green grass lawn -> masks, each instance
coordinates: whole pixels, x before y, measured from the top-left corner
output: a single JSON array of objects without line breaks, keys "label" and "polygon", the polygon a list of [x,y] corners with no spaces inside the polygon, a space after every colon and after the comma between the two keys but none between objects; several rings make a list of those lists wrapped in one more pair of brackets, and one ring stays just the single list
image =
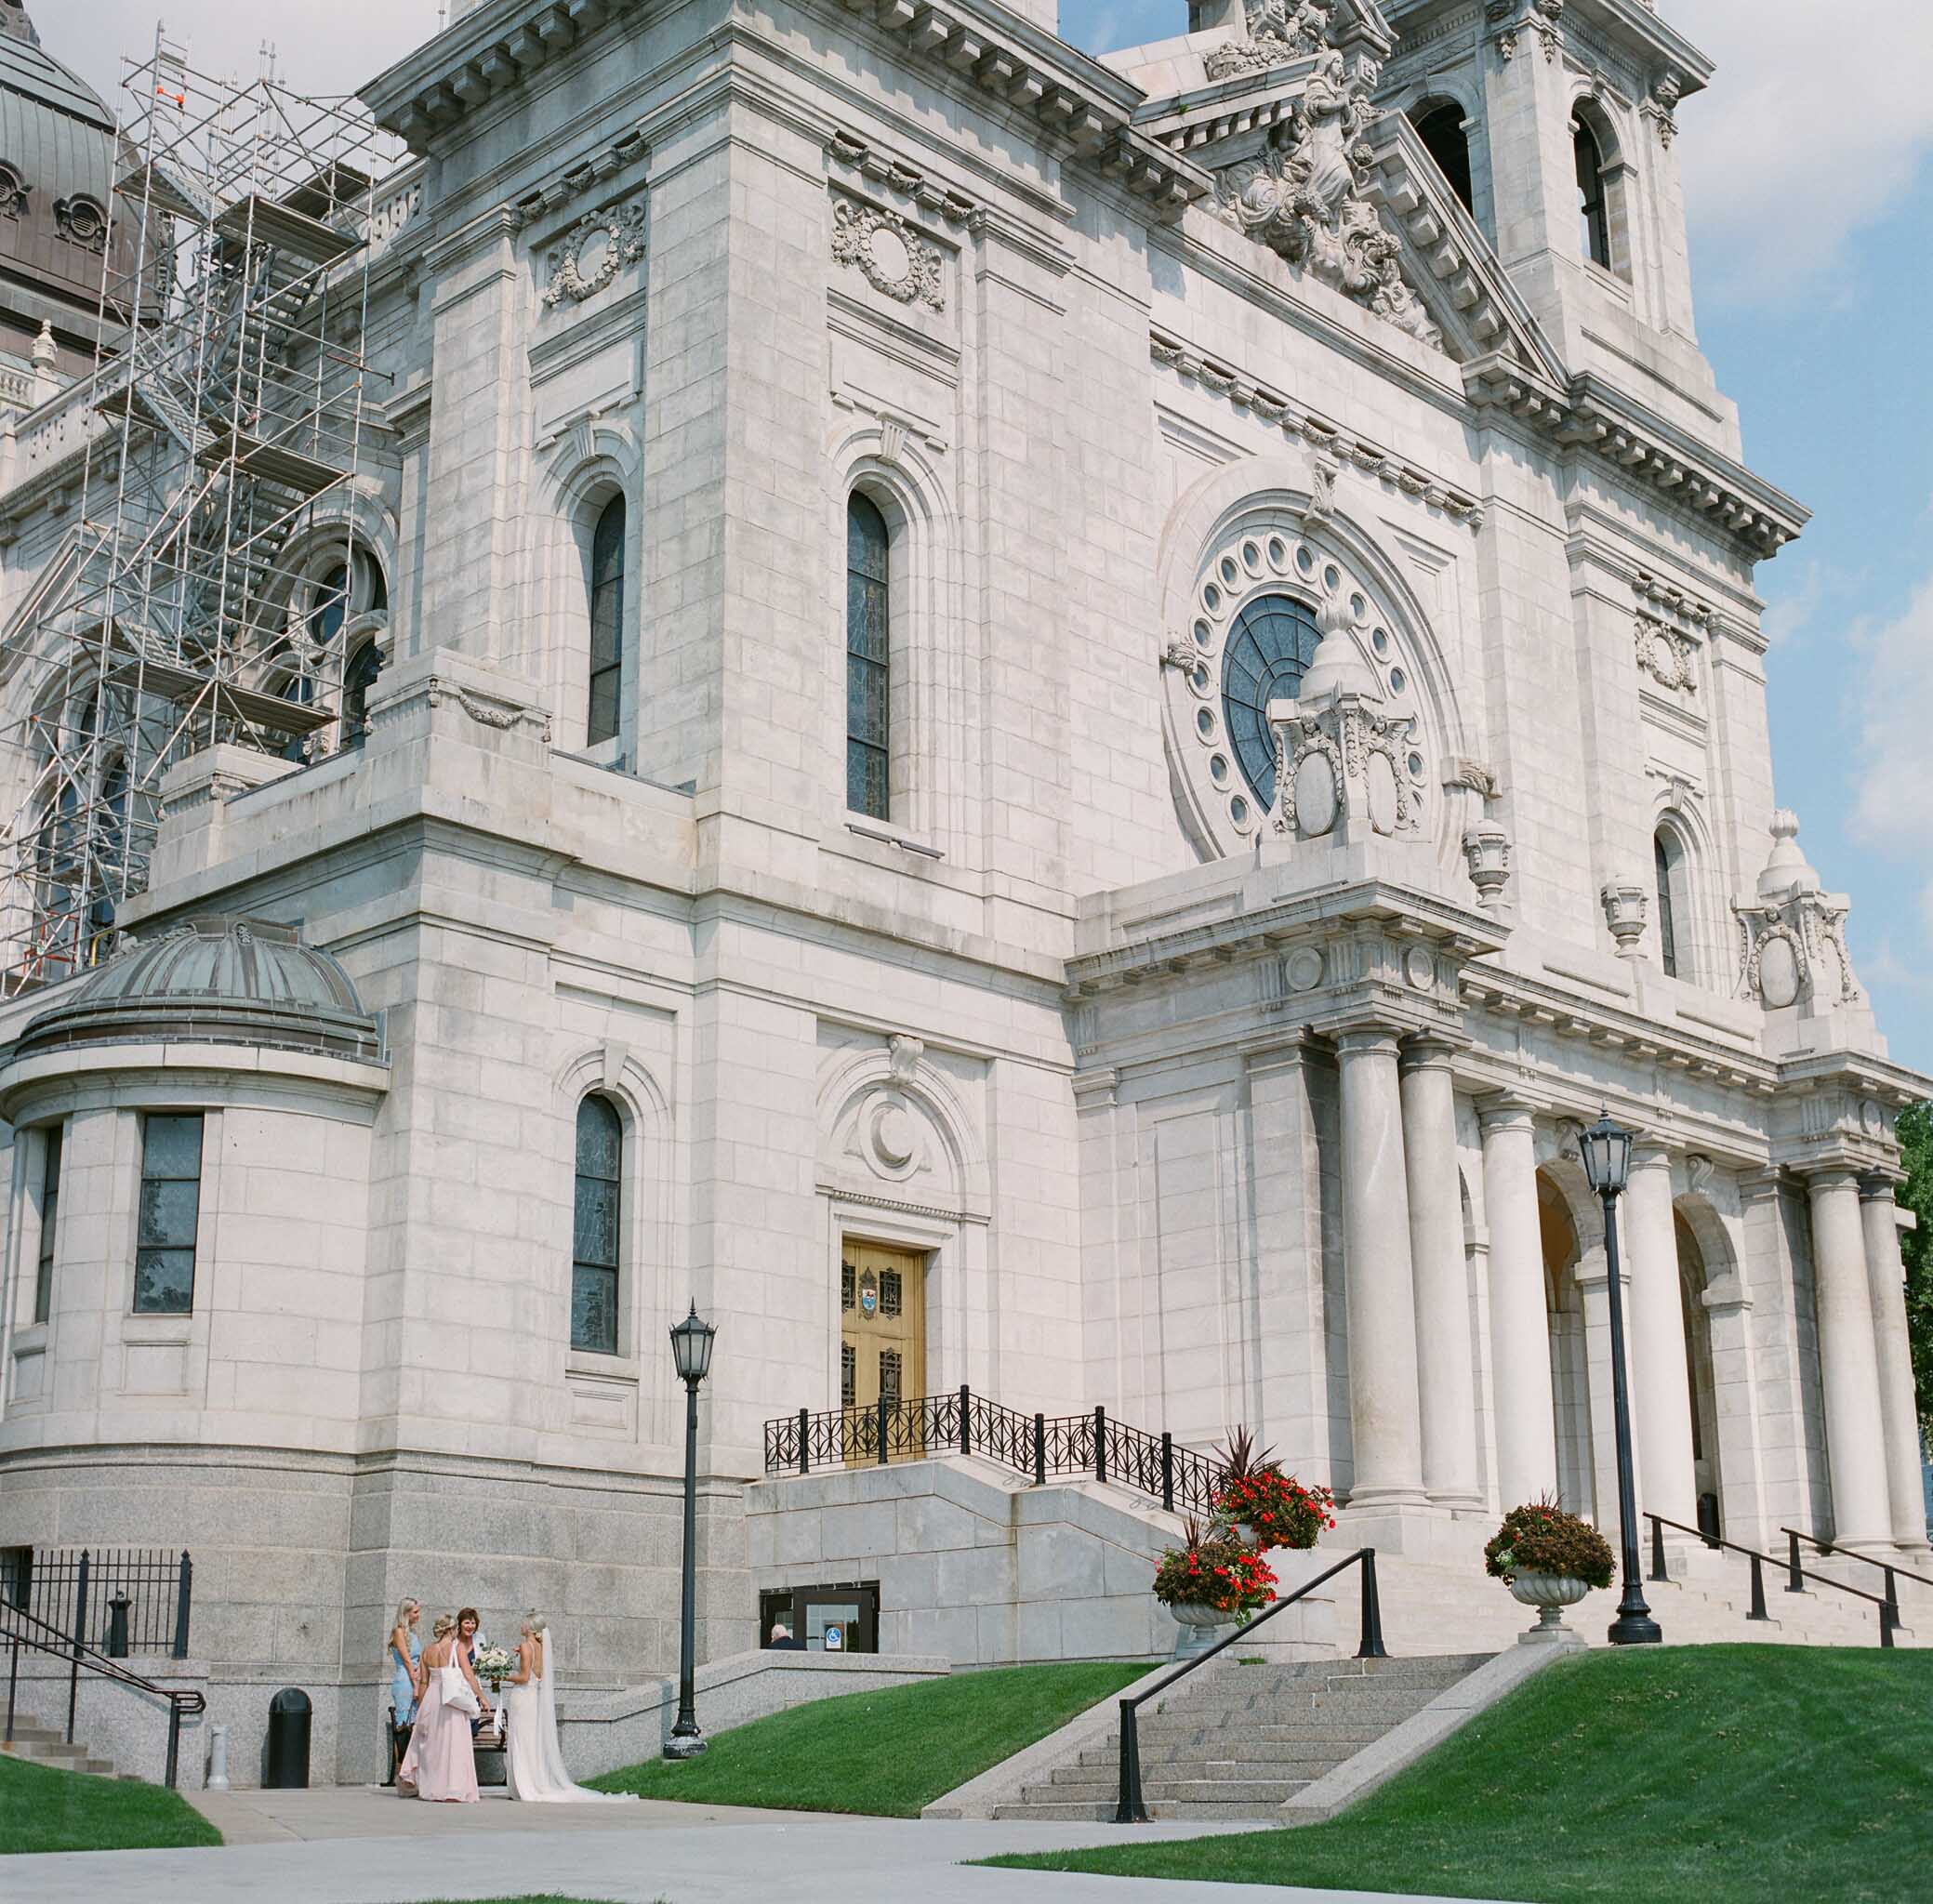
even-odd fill
[{"label": "green grass lawn", "polygon": [[1162,1844],[996,1858],[998,1865],[1205,1881],[1284,1884],[1565,1904],[1690,1898],[1698,1904],[1767,1904],[1784,1897],[1818,1904],[1898,1904],[1933,1897],[1933,1652],[1738,1646],[1599,1652],[1556,1664],[1345,1817],[1323,1825]]},{"label": "green grass lawn", "polygon": [[916,1816],[922,1806],[1026,1747],[1151,1670],[1148,1666],[1103,1662],[1042,1665],[969,1673],[910,1686],[824,1699],[730,1730],[712,1739],[705,1755],[683,1764],[652,1761],[591,1780],[600,1790],[634,1792],[646,1798],[901,1817]]},{"label": "green grass lawn", "polygon": [[153,1785],[89,1776],[0,1754],[0,1855],[82,1850],[111,1850],[220,1845],[221,1834],[176,1792]]}]

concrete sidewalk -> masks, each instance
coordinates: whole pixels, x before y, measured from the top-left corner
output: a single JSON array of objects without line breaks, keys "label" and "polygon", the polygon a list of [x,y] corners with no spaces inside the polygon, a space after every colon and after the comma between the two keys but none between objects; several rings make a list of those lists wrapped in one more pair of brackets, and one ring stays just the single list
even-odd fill
[{"label": "concrete sidewalk", "polygon": [[[1003,1853],[1200,1836],[1215,1829],[1178,1824],[1124,1827],[1014,1822],[891,1820],[651,1804],[620,1807],[545,1807],[540,1829],[515,1829],[529,1813],[502,1800],[464,1807],[430,1807],[377,1794],[382,1805],[451,1820],[450,1827],[381,1837],[341,1832],[353,1808],[336,1805],[345,1792],[272,1794],[284,1838],[210,1850],[75,1853],[0,1859],[0,1891],[44,1904],[151,1904],[157,1896],[218,1904],[407,1904],[544,1894],[627,1904],[1257,1904],[1291,1899],[1307,1904],[1397,1904],[1388,1894],[1155,1881],[965,1868],[960,1861]],[[1293,1836],[1284,1832],[1284,1868],[1293,1868]]]}]

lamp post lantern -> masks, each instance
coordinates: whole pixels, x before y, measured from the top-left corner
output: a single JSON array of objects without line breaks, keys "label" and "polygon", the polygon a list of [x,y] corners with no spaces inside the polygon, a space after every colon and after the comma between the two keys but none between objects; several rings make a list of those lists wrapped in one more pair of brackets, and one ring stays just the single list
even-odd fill
[{"label": "lamp post lantern", "polygon": [[1641,1592],[1636,1504],[1635,1496],[1622,1285],[1617,1236],[1616,1201],[1628,1183],[1633,1135],[1611,1120],[1606,1111],[1580,1138],[1580,1150],[1590,1187],[1601,1199],[1605,1224],[1616,1455],[1624,1587],[1617,1616],[1607,1635],[1614,1645],[1657,1644],[1662,1640],[1662,1629],[1653,1618]]},{"label": "lamp post lantern", "polygon": [[695,1572],[697,1389],[708,1375],[717,1327],[697,1316],[694,1301],[688,1316],[669,1330],[676,1372],[686,1387],[686,1414],[682,1582],[680,1703],[672,1732],[662,1752],[667,1760],[684,1760],[700,1754],[708,1748],[695,1714]]}]

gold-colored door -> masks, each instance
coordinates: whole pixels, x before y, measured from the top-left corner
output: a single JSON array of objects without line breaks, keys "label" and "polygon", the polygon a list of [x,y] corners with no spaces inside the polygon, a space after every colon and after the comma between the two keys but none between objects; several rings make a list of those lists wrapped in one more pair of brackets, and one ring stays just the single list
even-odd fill
[{"label": "gold-colored door", "polygon": [[920,1253],[848,1241],[841,1251],[841,1403],[855,1414],[849,1418],[849,1461],[878,1462],[879,1402],[888,1403],[888,1458],[906,1458],[923,1452],[923,1437],[912,1412],[893,1406],[924,1396],[924,1261]]}]

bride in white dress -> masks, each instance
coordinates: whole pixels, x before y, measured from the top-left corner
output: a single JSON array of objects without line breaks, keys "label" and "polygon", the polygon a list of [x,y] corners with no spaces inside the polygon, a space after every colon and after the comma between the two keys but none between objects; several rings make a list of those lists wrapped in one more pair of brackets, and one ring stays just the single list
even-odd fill
[{"label": "bride in white dress", "polygon": [[517,1670],[509,1679],[506,1704],[508,1733],[505,1753],[510,1797],[527,1802],[635,1802],[635,1794],[598,1792],[572,1782],[565,1769],[558,1736],[554,1690],[548,1652],[548,1629],[534,1613],[523,1622]]}]

